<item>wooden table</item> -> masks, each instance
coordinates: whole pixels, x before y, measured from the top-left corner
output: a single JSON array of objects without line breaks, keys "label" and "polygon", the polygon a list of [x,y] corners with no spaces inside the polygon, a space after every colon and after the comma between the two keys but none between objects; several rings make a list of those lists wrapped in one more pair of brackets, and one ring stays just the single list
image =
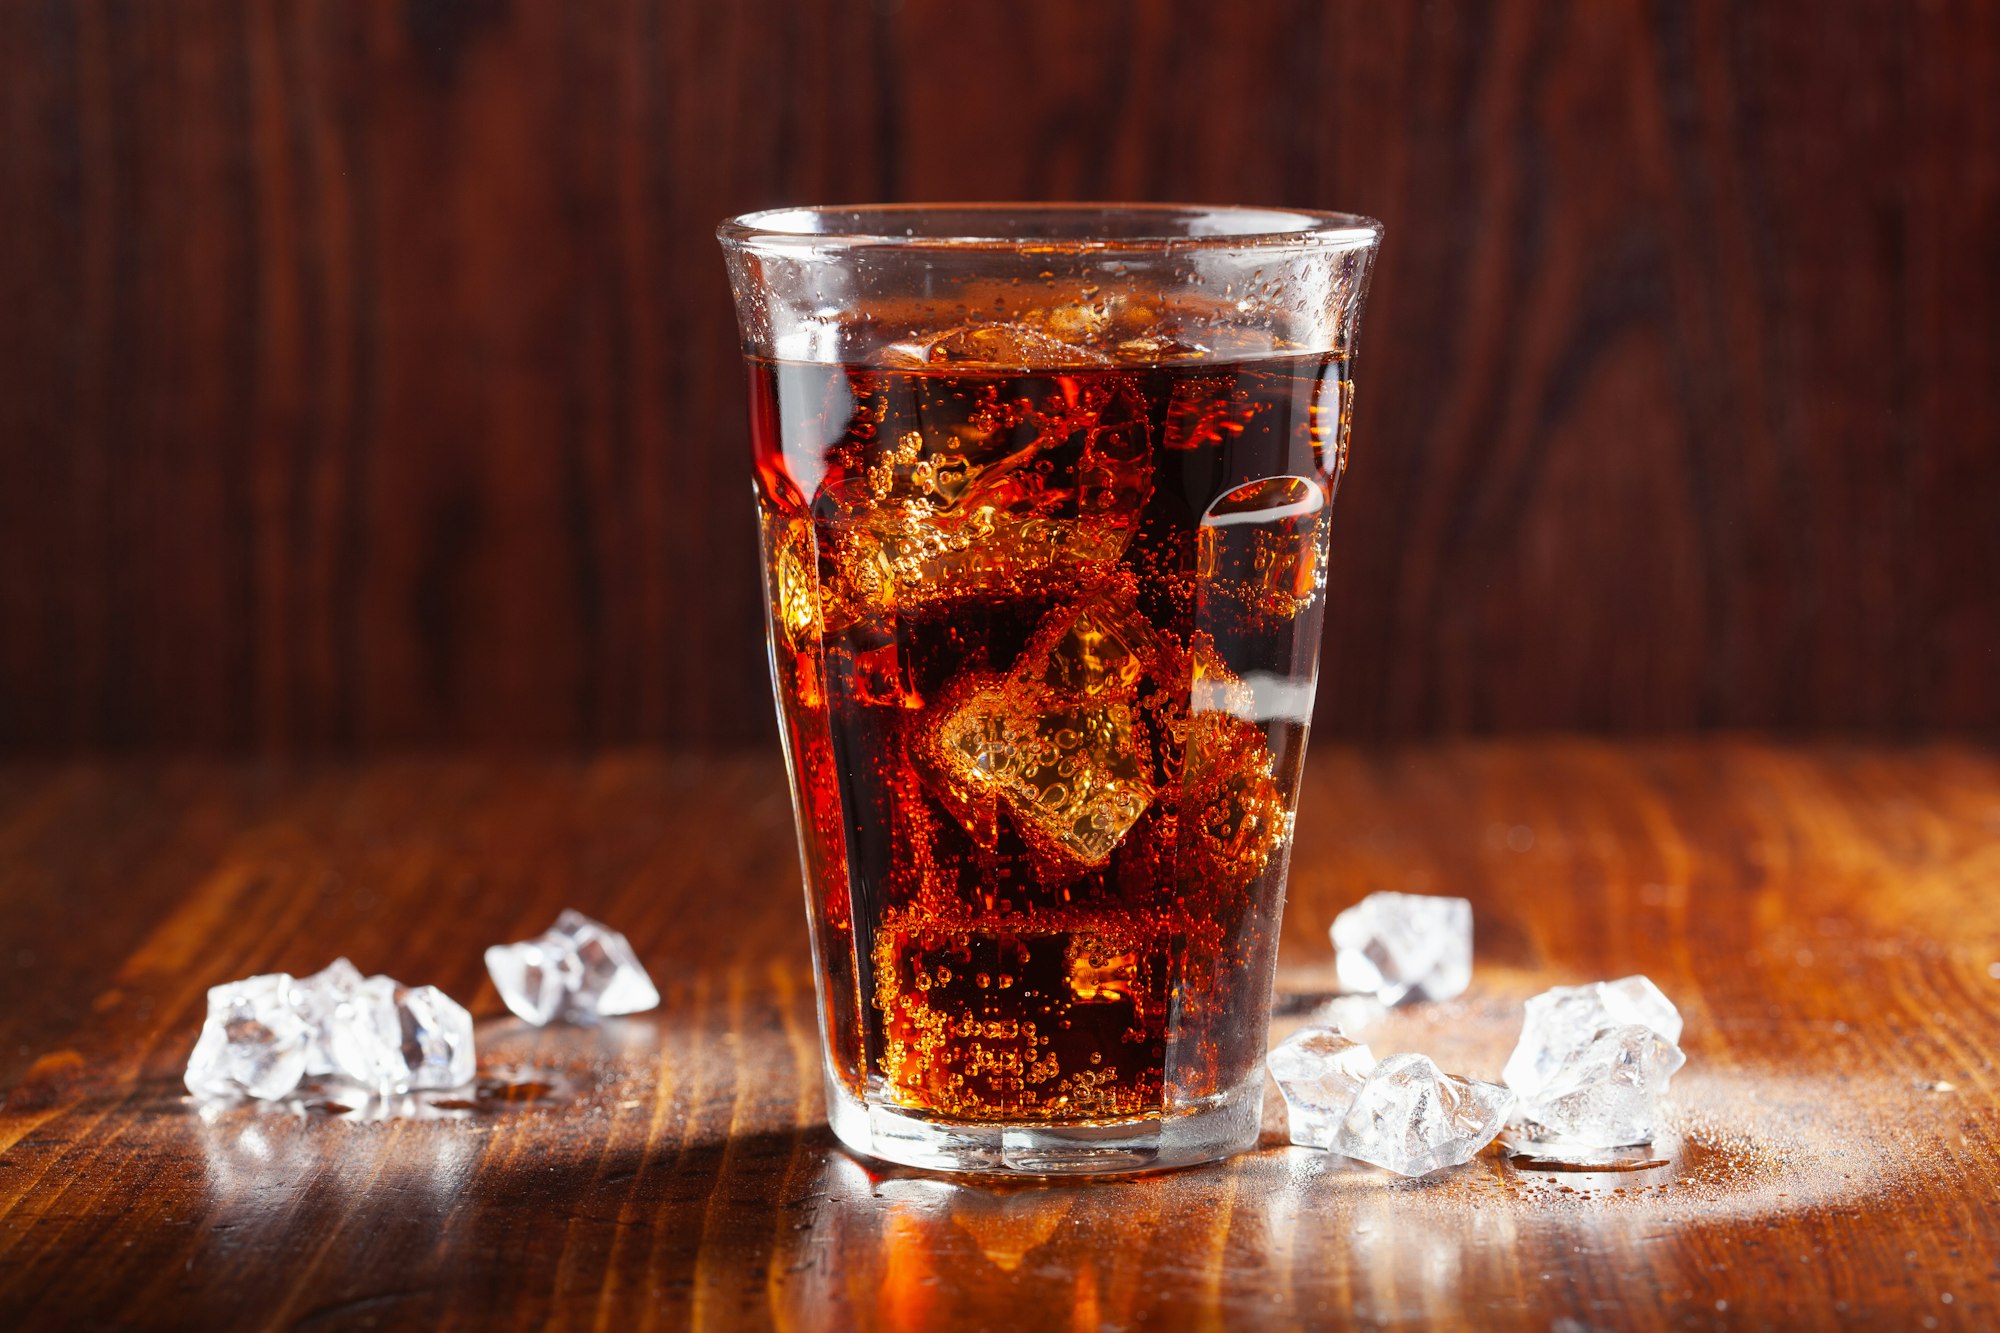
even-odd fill
[{"label": "wooden table", "polygon": [[[1461,1071],[1496,1076],[1527,996],[1548,985],[1646,971],[1689,1019],[1667,1166],[1626,1174],[1555,1174],[1491,1151],[1468,1167],[1412,1182],[1284,1144],[1272,1104],[1263,1148],[1232,1163],[1148,1178],[1045,1187],[968,1183],[867,1165],[836,1148],[823,1124],[790,818],[776,757],[420,760],[305,766],[163,762],[0,767],[0,1313],[6,1327],[789,1326],[1108,1328],[1362,1322],[1560,1329],[1807,1326],[1985,1327],[2000,1317],[2000,756],[1969,746],[1788,748],[1726,740],[1629,746],[1560,741],[1317,755],[1305,790],[1279,983],[1281,1006],[1296,1016],[1327,983],[1331,916],[1369,889],[1408,888],[1469,895],[1478,916],[1477,978],[1464,1001],[1395,1015],[1372,1034],[1378,1050],[1424,1048]],[[178,1084],[208,983],[257,971],[315,969],[335,955],[461,996],[481,1018],[482,1095],[416,1118],[370,1119],[329,1109],[197,1109]],[[659,1011],[592,1030],[532,1031],[506,1017],[482,971],[481,947],[535,931],[571,903],[625,928],[662,985]]]}]

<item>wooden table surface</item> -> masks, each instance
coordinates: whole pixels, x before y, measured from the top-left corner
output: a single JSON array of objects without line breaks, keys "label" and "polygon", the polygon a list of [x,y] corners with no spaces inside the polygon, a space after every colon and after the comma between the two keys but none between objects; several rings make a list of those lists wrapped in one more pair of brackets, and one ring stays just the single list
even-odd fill
[{"label": "wooden table surface", "polygon": [[[1565,741],[1317,754],[1304,793],[1279,980],[1281,1009],[1297,1016],[1329,982],[1329,920],[1367,890],[1410,888],[1470,896],[1479,922],[1476,980],[1463,1001],[1395,1014],[1372,1033],[1377,1050],[1424,1049],[1459,1071],[1495,1077],[1518,1029],[1521,1000],[1547,985],[1646,971],[1689,1020],[1666,1166],[1628,1174],[1550,1173],[1492,1150],[1465,1168],[1411,1182],[1282,1143],[1273,1093],[1261,1150],[1226,1164],[1145,1178],[1047,1186],[983,1184],[873,1167],[839,1150],[824,1127],[796,865],[777,758],[442,759],[336,764],[149,762],[0,767],[0,1324],[11,1327],[754,1326],[1125,1328],[1358,1323],[1564,1329],[1811,1326],[1984,1327],[2000,1317],[2000,755],[1970,745],[1785,747],[1719,740],[1627,746]],[[178,1081],[209,983],[262,970],[314,970],[336,955],[461,996],[480,1019],[482,1094],[414,1117],[191,1105]],[[505,1015],[481,969],[482,946],[539,930],[566,904],[598,914],[627,931],[662,986],[660,1010],[593,1030],[529,1030]]]}]

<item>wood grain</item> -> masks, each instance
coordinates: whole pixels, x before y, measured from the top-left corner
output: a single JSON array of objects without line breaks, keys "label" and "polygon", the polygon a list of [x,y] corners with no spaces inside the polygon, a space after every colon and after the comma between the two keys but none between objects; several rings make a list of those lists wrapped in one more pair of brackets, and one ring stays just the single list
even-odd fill
[{"label": "wood grain", "polygon": [[[1789,748],[1730,740],[1629,746],[1577,741],[1320,752],[1308,771],[1278,985],[1292,1023],[1326,982],[1330,917],[1368,889],[1411,887],[1470,895],[1480,931],[1475,987],[1461,1002],[1401,1012],[1371,1035],[1378,1049],[1424,1049],[1464,1072],[1495,1075],[1518,1028],[1520,999],[1548,985],[1644,970],[1689,1018],[1666,1167],[1630,1174],[1549,1174],[1491,1152],[1464,1169],[1412,1183],[1283,1144],[1270,1106],[1264,1147],[1230,1163],[1149,1178],[1047,1187],[984,1184],[871,1167],[836,1148],[822,1123],[807,955],[782,775],[773,756],[695,760],[618,754],[586,762],[434,760],[355,764],[81,763],[0,768],[0,911],[10,923],[0,1009],[0,1322],[10,1327],[1238,1327],[1357,1323],[1451,1328],[1990,1327],[2000,1312],[2000,897],[2000,755],[1962,746]],[[334,954],[466,997],[479,1016],[484,1098],[422,1119],[194,1107],[177,1083],[209,982],[265,968],[314,969]],[[597,1029],[529,1030],[505,1016],[480,970],[482,945],[537,930],[567,903],[623,926],[663,986],[660,1010]]]},{"label": "wood grain", "polygon": [[27,0],[0,12],[0,746],[303,751],[465,741],[529,746],[732,741],[767,735],[740,380],[713,222],[757,205],[870,198],[1170,197],[1344,207],[1383,218],[1389,237],[1366,325],[1354,462],[1338,517],[1321,729],[1364,738],[1555,728],[1628,733],[1710,725],[1887,732],[2000,724],[2000,105],[2000,10],[1976,0],[1663,4],[1270,0],[1020,4],[429,0],[274,5]]}]

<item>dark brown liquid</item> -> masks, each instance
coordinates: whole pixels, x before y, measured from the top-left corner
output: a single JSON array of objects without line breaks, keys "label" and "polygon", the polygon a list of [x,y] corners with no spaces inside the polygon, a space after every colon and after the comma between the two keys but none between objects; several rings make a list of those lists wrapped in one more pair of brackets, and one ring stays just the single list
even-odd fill
[{"label": "dark brown liquid", "polygon": [[1326,518],[1346,448],[1345,364],[1319,355],[1027,372],[958,361],[896,369],[760,362],[752,366],[752,408],[774,668],[798,805],[826,1032],[836,1075],[852,1094],[945,1120],[1089,1122],[1188,1110],[1252,1077],[1264,1049],[1267,1001],[1323,602]]}]

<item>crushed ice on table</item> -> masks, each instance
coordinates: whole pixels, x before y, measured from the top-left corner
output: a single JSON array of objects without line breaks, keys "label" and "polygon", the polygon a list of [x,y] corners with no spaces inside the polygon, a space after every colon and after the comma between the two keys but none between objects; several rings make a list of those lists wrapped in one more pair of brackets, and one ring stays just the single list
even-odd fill
[{"label": "crushed ice on table", "polygon": [[1287,1106],[1290,1141],[1301,1146],[1332,1148],[1342,1120],[1377,1062],[1368,1046],[1350,1039],[1336,1028],[1308,1027],[1295,1033],[1267,1054],[1266,1064]]},{"label": "crushed ice on table", "polygon": [[394,1013],[398,1060],[387,1065],[394,1091],[456,1088],[472,1082],[476,1069],[473,1028],[469,1012],[435,986],[404,987],[399,985],[393,989],[393,1007],[385,1012]]},{"label": "crushed ice on table", "polygon": [[503,1001],[514,1014],[533,1025],[544,1025],[558,1017],[574,1022],[590,1022],[599,1018],[643,1012],[659,1004],[659,992],[623,934],[573,909],[566,909],[548,931],[532,939],[486,949],[486,966]]},{"label": "crushed ice on table", "polygon": [[338,1008],[357,994],[365,984],[364,974],[345,956],[336,959],[320,972],[295,980],[292,987],[293,1005],[311,1029],[304,1074],[309,1078],[336,1074],[341,1068],[334,1047],[334,1034],[342,1029],[336,1022]]},{"label": "crushed ice on table", "polygon": [[539,937],[510,944],[489,946],[484,954],[486,966],[501,999],[514,1014],[534,1026],[546,1025],[560,1015],[571,988],[568,973],[575,971],[575,952],[568,938],[551,931]]},{"label": "crushed ice on table", "polygon": [[314,1040],[308,1074],[336,1077],[385,1097],[415,1090],[459,1087],[472,1081],[476,1061],[470,1013],[434,986],[407,987],[386,976],[365,977],[343,957],[319,973],[296,983],[296,1006],[313,1026]]},{"label": "crushed ice on table", "polygon": [[1604,1028],[1636,1023],[1649,1027],[1670,1043],[1678,1043],[1684,1025],[1676,1008],[1649,978],[1636,974],[1616,981],[1553,988],[1527,1000],[1522,1037],[1504,1067],[1503,1081],[1526,1097],[1537,1093],[1565,1060],[1569,1053],[1589,1043]]},{"label": "crushed ice on table", "polygon": [[304,1077],[313,1040],[312,1028],[293,1003],[294,980],[289,974],[273,972],[209,988],[207,1017],[183,1079],[190,1092],[200,1097],[221,1098],[245,1095],[264,1100],[278,1099],[292,1092]]},{"label": "crushed ice on table", "polygon": [[1292,1035],[1269,1053],[1266,1064],[1286,1103],[1291,1143],[1328,1150],[1408,1176],[1419,1176],[1469,1161],[1501,1132],[1514,1101],[1513,1093],[1499,1085],[1445,1074],[1425,1055],[1405,1052],[1377,1061],[1368,1047],[1335,1028],[1308,1027]]},{"label": "crushed ice on table", "polygon": [[1523,1032],[1502,1076],[1521,1099],[1515,1120],[1526,1136],[1558,1146],[1564,1142],[1590,1148],[1609,1148],[1650,1141],[1656,1131],[1659,1100],[1686,1059],[1677,1044],[1683,1028],[1679,1012],[1647,977],[1633,976],[1616,981],[1552,989],[1527,1001]]},{"label": "crushed ice on table", "polygon": [[1515,1100],[1510,1090],[1488,1082],[1443,1074],[1432,1060],[1420,1054],[1408,1053],[1385,1057],[1368,1076],[1340,1123],[1331,1148],[1334,1152],[1408,1176],[1418,1176],[1469,1161],[1498,1135]]},{"label": "crushed ice on table", "polygon": [[348,1083],[382,1099],[422,1089],[458,1088],[472,1082],[477,1062],[470,1013],[434,986],[407,987],[385,976],[364,977],[347,959],[341,958],[305,979],[277,972],[211,988],[208,1018],[188,1064],[184,1082],[192,1093],[207,1099],[246,1095],[263,1100],[284,1099],[308,1079]]},{"label": "crushed ice on table", "polygon": [[1537,1141],[1564,1140],[1588,1147],[1609,1148],[1649,1142],[1654,1136],[1658,1113],[1658,1099],[1686,1058],[1678,1047],[1647,1026],[1632,1024],[1599,1030],[1586,1045],[1570,1051],[1538,1093],[1523,1101],[1517,1117],[1524,1131]]},{"label": "crushed ice on table", "polygon": [[1472,960],[1472,915],[1470,901],[1460,898],[1377,891],[1338,915],[1331,929],[1339,980],[1344,990],[1371,994],[1390,1006],[1409,1000],[1445,1001],[1462,994],[1470,983]]}]

